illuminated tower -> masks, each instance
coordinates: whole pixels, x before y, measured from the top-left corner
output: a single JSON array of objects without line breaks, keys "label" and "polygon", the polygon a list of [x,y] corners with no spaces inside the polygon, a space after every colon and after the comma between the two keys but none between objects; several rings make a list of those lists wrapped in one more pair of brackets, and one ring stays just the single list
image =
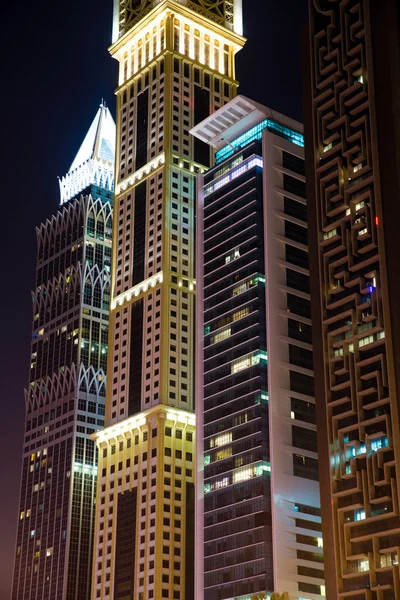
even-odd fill
[{"label": "illuminated tower", "polygon": [[106,429],[96,436],[100,452],[93,586],[92,597],[144,600],[149,598],[192,599],[194,594],[193,552],[194,542],[195,421],[194,416],[194,237],[195,177],[210,161],[210,149],[204,142],[190,138],[189,130],[235,95],[237,86],[234,76],[234,56],[244,43],[241,33],[241,7],[239,2],[198,0],[194,1],[116,1],[114,19],[114,41],[111,52],[120,65],[117,99],[117,159],[114,216],[115,220],[110,325],[109,379],[107,384]]},{"label": "illuminated tower", "polygon": [[61,181],[61,205],[57,213],[37,228],[37,273],[36,288],[32,295],[33,305],[33,324],[29,386],[25,393],[26,413],[19,514],[13,584],[12,600],[87,600],[90,594],[94,525],[94,510],[97,470],[97,451],[90,435],[104,425],[105,386],[108,339],[108,321],[110,294],[111,233],[115,135],[115,124],[108,109],[101,106],[69,172]]}]

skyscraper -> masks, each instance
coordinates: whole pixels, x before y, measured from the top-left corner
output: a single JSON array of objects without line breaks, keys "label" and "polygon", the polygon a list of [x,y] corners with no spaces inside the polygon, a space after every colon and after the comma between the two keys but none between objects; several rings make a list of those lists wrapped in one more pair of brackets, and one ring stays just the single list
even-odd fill
[{"label": "skyscraper", "polygon": [[397,231],[400,214],[399,202],[400,110],[398,83],[400,76],[400,9],[397,1],[310,1],[309,70],[305,83],[307,169],[310,201],[309,219],[316,397],[324,544],[328,568],[326,576],[328,598],[387,600],[400,597],[399,562],[400,533],[399,498],[400,427],[399,423],[400,347],[399,269]]},{"label": "skyscraper", "polygon": [[109,375],[107,386],[106,429],[97,435],[99,454],[95,563],[92,598],[166,599],[193,599],[193,581],[195,445],[194,390],[194,216],[195,176],[211,160],[208,145],[190,138],[189,129],[228,101],[236,93],[237,83],[234,77],[234,55],[242,46],[240,1],[188,0],[137,1],[115,1],[112,55],[119,61],[119,86],[117,90],[117,146],[110,335]]},{"label": "skyscraper", "polygon": [[13,585],[12,600],[87,600],[90,594],[94,525],[94,509],[97,469],[97,449],[89,436],[104,425],[105,381],[108,341],[108,322],[110,291],[111,236],[115,133],[115,125],[108,109],[101,105],[92,125],[67,175],[60,182],[61,198],[59,211],[37,229],[37,269],[36,288],[32,295],[33,305],[33,329],[29,386],[25,393],[26,415],[19,515]]},{"label": "skyscraper", "polygon": [[196,600],[244,600],[269,597],[271,591],[287,591],[293,599],[321,599],[325,594],[318,478],[309,287],[307,221],[302,125],[243,96],[238,96],[193,129],[193,135],[216,150],[216,165],[199,178],[197,217],[197,390],[196,407],[198,462],[198,494],[196,524]]}]

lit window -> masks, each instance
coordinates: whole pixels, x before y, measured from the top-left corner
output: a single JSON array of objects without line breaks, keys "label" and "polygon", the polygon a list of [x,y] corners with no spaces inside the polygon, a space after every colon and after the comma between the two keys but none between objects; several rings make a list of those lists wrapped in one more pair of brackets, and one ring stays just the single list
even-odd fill
[{"label": "lit window", "polygon": [[259,351],[257,352],[240,358],[232,362],[231,367],[231,373],[233,374],[250,367],[260,363],[260,361],[268,361],[268,354],[264,351]]},{"label": "lit window", "polygon": [[382,331],[375,334],[364,337],[360,339],[359,340],[359,348],[370,344],[381,339],[385,338],[385,333],[386,332]]},{"label": "lit window", "polygon": [[365,444],[361,444],[359,448],[357,453],[358,455],[365,454],[366,450],[366,446]]},{"label": "lit window", "polygon": [[394,553],[389,553],[391,554],[385,554],[381,555],[380,560],[380,566],[381,568],[390,567],[393,565],[398,565],[398,555]]},{"label": "lit window", "polygon": [[334,228],[327,232],[324,232],[323,237],[324,240],[327,240],[337,235],[337,228]]},{"label": "lit window", "polygon": [[322,537],[318,537],[317,540],[317,544],[319,548],[323,548],[323,539]]},{"label": "lit window", "polygon": [[231,432],[224,433],[217,436],[213,439],[210,440],[210,448],[218,447],[232,442],[232,432],[230,431]]},{"label": "lit window", "polygon": [[231,368],[231,373],[234,374],[250,367],[252,363],[252,359],[251,355],[237,360],[232,363]]},{"label": "lit window", "polygon": [[228,486],[229,484],[229,479],[228,477],[224,477],[223,479],[216,481],[215,480],[214,489],[220,489]]},{"label": "lit window", "polygon": [[211,344],[219,342],[231,336],[231,327],[228,327],[223,329],[214,335],[210,338],[210,342]]},{"label": "lit window", "polygon": [[369,563],[368,559],[364,559],[359,562],[359,571],[366,572],[364,571],[369,571]]},{"label": "lit window", "polygon": [[244,308],[232,315],[232,321],[237,321],[246,316],[249,314],[249,307]]},{"label": "lit window", "polygon": [[361,209],[365,206],[365,201],[361,201],[361,202],[356,203],[355,208],[356,212]]},{"label": "lit window", "polygon": [[236,470],[233,474],[233,483],[237,483],[240,482],[245,481],[256,476],[256,469],[255,465],[249,465],[251,466],[246,466]]},{"label": "lit window", "polygon": [[232,447],[230,446],[226,448],[217,452],[216,455],[216,460],[218,461],[232,456]]},{"label": "lit window", "polygon": [[23,510],[20,514],[20,520],[23,520],[25,517],[25,513]]},{"label": "lit window", "polygon": [[50,557],[53,553],[53,548],[51,547],[49,548],[47,548],[46,555],[48,557]]},{"label": "lit window", "polygon": [[242,284],[238,286],[233,289],[233,296],[235,296],[239,295],[249,289],[249,282],[245,282],[247,283],[242,283]]},{"label": "lit window", "polygon": [[235,249],[235,250],[225,257],[225,264],[229,264],[231,261],[235,260],[240,257],[240,253],[239,249]]},{"label": "lit window", "polygon": [[366,518],[366,514],[364,509],[360,509],[355,511],[354,520],[356,521],[360,521],[365,519]]},{"label": "lit window", "polygon": [[233,483],[237,483],[245,481],[250,479],[254,477],[259,477],[266,473],[270,473],[271,471],[270,463],[263,461],[251,465],[247,465],[237,469],[233,473]]},{"label": "lit window", "polygon": [[388,446],[388,441],[387,437],[383,437],[381,438],[375,439],[371,441],[371,450],[376,452],[377,451],[382,448]]},{"label": "lit window", "polygon": [[328,143],[330,144],[325,145],[323,149],[324,154],[325,153],[331,149],[333,148],[333,143]]}]

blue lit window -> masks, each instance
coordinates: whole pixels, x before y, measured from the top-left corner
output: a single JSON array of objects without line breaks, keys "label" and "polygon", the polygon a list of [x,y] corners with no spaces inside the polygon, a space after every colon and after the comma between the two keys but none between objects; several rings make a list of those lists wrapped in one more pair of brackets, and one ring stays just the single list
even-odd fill
[{"label": "blue lit window", "polygon": [[248,171],[255,167],[263,167],[263,161],[261,157],[253,156],[248,159],[244,161],[238,166],[229,171],[223,176],[215,180],[209,185],[205,186],[204,195],[205,197],[239,177]]},{"label": "blue lit window", "polygon": [[256,140],[260,140],[265,129],[282,137],[301,147],[304,147],[304,135],[269,119],[266,119],[237,138],[221,149],[216,154],[216,164],[218,164],[233,154],[236,149],[241,148]]},{"label": "blue lit window", "polygon": [[375,439],[371,441],[371,450],[376,452],[377,451],[382,448],[387,447],[388,447],[388,441],[387,437],[383,437],[381,438]]}]

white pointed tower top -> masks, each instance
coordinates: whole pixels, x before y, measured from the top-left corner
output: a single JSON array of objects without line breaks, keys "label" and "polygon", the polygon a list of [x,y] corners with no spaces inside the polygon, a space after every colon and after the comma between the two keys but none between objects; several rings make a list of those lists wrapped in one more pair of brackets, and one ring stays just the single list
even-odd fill
[{"label": "white pointed tower top", "polygon": [[95,185],[113,192],[114,185],[114,171],[116,126],[108,107],[102,102],[93,121],[67,174],[59,180],[60,186],[60,204],[64,203],[78,195],[90,185]]},{"label": "white pointed tower top", "polygon": [[68,172],[70,172],[80,166],[89,159],[97,158],[95,159],[106,161],[114,164],[115,154],[115,142],[116,130],[114,121],[108,108],[103,102],[99,108],[86,136]]}]

